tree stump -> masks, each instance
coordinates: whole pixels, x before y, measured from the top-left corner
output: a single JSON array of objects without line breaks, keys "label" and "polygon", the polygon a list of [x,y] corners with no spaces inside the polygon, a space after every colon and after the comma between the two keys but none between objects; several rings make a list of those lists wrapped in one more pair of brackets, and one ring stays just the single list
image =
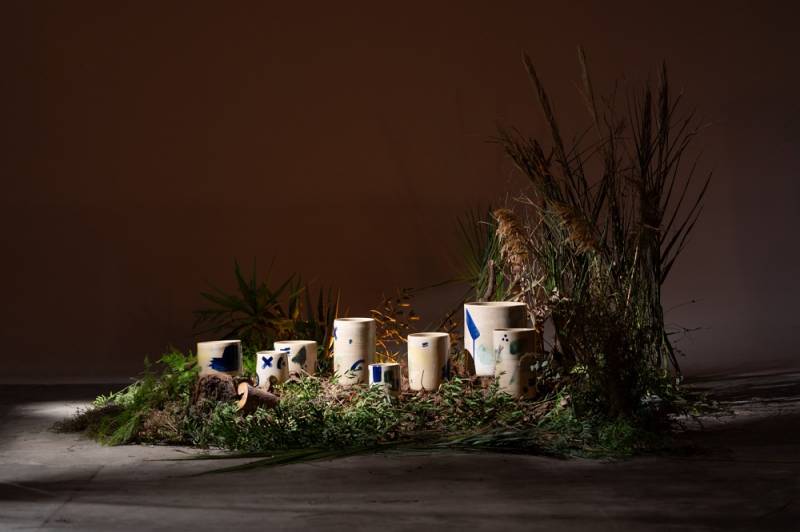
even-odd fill
[{"label": "tree stump", "polygon": [[193,409],[198,409],[201,411],[220,402],[227,402],[235,400],[237,397],[236,388],[232,377],[225,374],[212,374],[199,377],[195,384],[191,398],[191,405]]},{"label": "tree stump", "polygon": [[241,382],[238,386],[237,390],[239,397],[237,405],[239,411],[244,414],[249,414],[254,412],[259,407],[268,408],[273,408],[279,404],[279,397],[265,390],[253,386],[246,382]]}]

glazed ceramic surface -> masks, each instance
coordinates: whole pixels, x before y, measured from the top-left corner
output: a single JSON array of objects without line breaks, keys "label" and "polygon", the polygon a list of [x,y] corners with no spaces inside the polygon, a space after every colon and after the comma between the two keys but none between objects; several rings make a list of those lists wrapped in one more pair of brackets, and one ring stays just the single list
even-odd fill
[{"label": "glazed ceramic surface", "polygon": [[289,341],[280,341],[274,343],[274,350],[280,351],[287,354],[288,366],[289,375],[302,375],[306,374],[311,375],[315,375],[317,356],[317,342],[309,340],[291,340]]},{"label": "glazed ceramic surface", "polygon": [[526,308],[524,303],[518,302],[477,302],[464,304],[464,322],[465,326],[464,341],[464,347],[472,356],[477,376],[493,376],[495,372],[495,355],[493,345],[493,330],[504,328],[521,328],[526,326],[527,322]]},{"label": "glazed ceramic surface", "polygon": [[530,396],[533,390],[534,385],[531,367],[535,360],[535,355],[531,354],[525,354],[519,357],[507,355],[501,356],[496,365],[497,378],[499,391],[503,392],[516,398]]},{"label": "glazed ceramic surface", "polygon": [[224,340],[218,341],[199,342],[197,345],[197,362],[200,369],[200,375],[206,375],[220,373],[235,376],[241,375],[242,369],[242,355],[241,342],[238,340]]},{"label": "glazed ceramic surface", "polygon": [[268,388],[270,384],[278,384],[284,382],[288,376],[288,372],[287,353],[275,350],[268,350],[266,351],[260,351],[256,353],[256,365],[257,379],[256,386],[263,388]]},{"label": "glazed ceramic surface", "polygon": [[334,372],[338,379],[339,384],[346,386],[354,384],[367,382],[367,367],[374,361],[376,337],[376,324],[372,318],[342,318],[334,320],[334,345],[333,350]]},{"label": "glazed ceramic surface", "polygon": [[526,354],[535,354],[537,350],[537,341],[539,336],[535,329],[531,328],[501,328],[493,330],[493,345],[496,362],[503,356],[514,356],[518,358]]},{"label": "glazed ceramic surface", "polygon": [[440,332],[424,332],[420,333],[413,333],[407,336],[409,386],[411,390],[436,390],[447,376],[447,366],[450,349],[450,338],[448,333]]},{"label": "glazed ceramic surface", "polygon": [[401,389],[401,366],[397,363],[380,363],[369,365],[369,382],[371,386],[383,386],[388,394],[395,397],[399,396]]}]

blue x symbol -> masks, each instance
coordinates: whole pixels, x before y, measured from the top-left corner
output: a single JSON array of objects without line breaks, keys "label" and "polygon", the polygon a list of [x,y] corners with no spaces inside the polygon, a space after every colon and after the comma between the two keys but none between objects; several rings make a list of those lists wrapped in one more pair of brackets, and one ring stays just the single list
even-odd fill
[{"label": "blue x symbol", "polygon": [[272,367],[273,356],[268,357],[262,356],[262,369],[269,367]]}]

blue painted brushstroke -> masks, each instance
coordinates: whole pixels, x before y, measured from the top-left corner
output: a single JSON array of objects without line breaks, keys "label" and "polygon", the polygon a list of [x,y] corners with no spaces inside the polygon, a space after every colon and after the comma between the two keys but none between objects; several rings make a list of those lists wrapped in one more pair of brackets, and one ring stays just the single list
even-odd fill
[{"label": "blue painted brushstroke", "polygon": [[292,357],[292,362],[298,364],[302,367],[305,368],[307,356],[306,346],[302,346],[296,355]]},{"label": "blue painted brushstroke", "polygon": [[468,309],[466,311],[466,321],[468,330],[473,342],[473,346],[472,355],[474,359],[477,356],[475,352],[475,343],[477,338],[480,337],[480,332],[471,315]]},{"label": "blue painted brushstroke", "polygon": [[429,342],[423,342],[422,345],[423,349],[424,348],[429,346]]},{"label": "blue painted brushstroke", "polygon": [[262,369],[264,369],[268,367],[272,367],[273,356],[269,356],[271,357],[262,356]]},{"label": "blue painted brushstroke", "polygon": [[278,358],[277,365],[277,369],[282,369],[284,364],[285,358],[286,357],[281,356],[279,357]]},{"label": "blue painted brushstroke", "polygon": [[278,351],[283,352],[288,352],[292,349],[289,347],[284,347],[286,348],[282,348]]},{"label": "blue painted brushstroke", "polygon": [[382,381],[381,374],[381,369],[383,369],[379,366],[374,366],[370,369],[372,369],[372,379],[374,383],[379,383]]},{"label": "blue painted brushstroke", "polygon": [[337,334],[338,328],[336,327],[334,327],[333,332],[333,336],[335,340],[338,340],[338,338]]},{"label": "blue painted brushstroke", "polygon": [[352,344],[353,340],[351,339],[349,339],[348,344]]},{"label": "blue painted brushstroke", "polygon": [[210,361],[210,366],[212,370],[223,372],[239,371],[239,362],[240,364],[238,345],[232,344],[225,347],[221,357],[212,357]]},{"label": "blue painted brushstroke", "polygon": [[352,364],[352,365],[349,371],[361,371],[363,368],[364,359],[359,359],[359,360]]}]

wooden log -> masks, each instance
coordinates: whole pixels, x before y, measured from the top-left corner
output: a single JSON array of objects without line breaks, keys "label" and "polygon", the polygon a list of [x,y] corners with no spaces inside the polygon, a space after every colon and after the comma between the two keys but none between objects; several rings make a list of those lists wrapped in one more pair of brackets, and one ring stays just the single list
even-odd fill
[{"label": "wooden log", "polygon": [[279,404],[279,397],[265,390],[253,386],[246,382],[241,382],[238,386],[237,390],[239,397],[237,405],[237,410],[245,414],[253,413],[258,407],[269,408],[273,408]]}]

